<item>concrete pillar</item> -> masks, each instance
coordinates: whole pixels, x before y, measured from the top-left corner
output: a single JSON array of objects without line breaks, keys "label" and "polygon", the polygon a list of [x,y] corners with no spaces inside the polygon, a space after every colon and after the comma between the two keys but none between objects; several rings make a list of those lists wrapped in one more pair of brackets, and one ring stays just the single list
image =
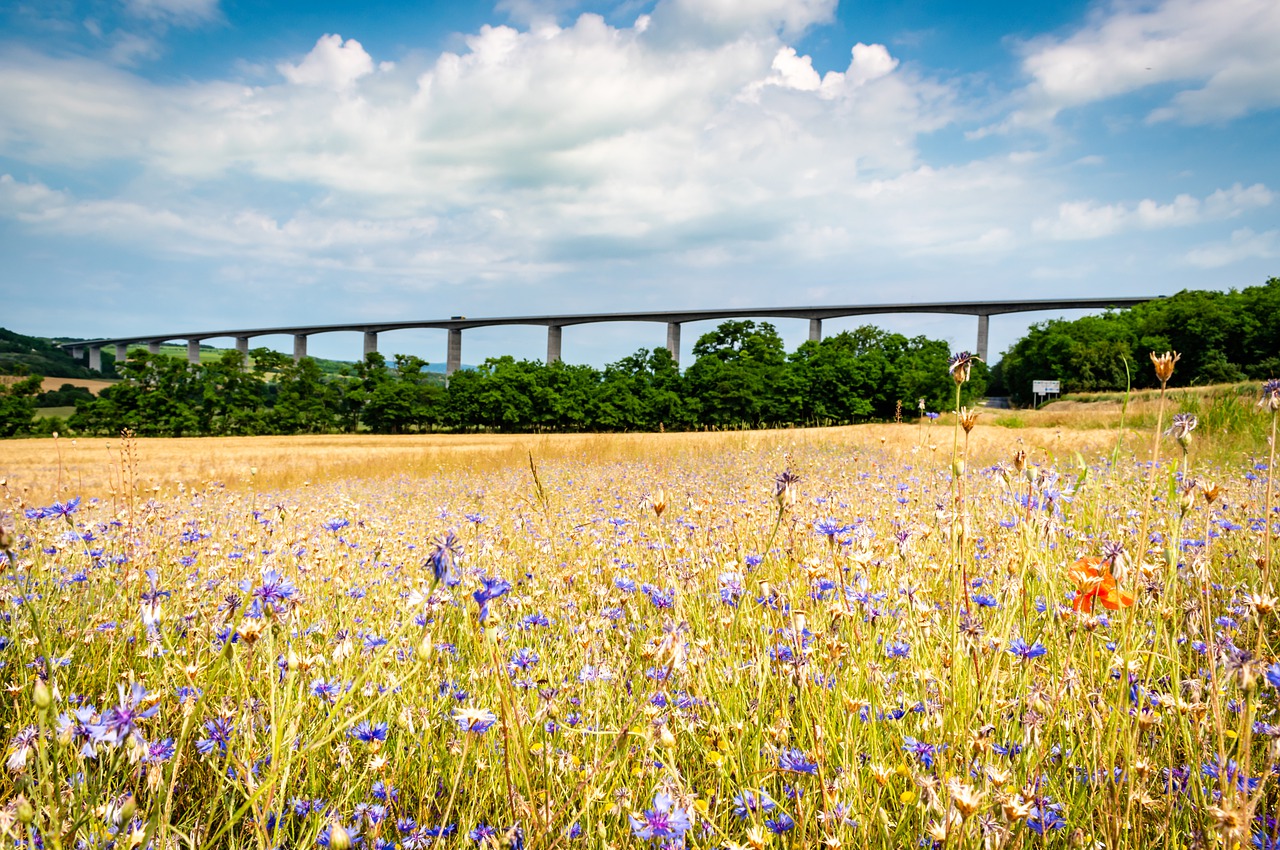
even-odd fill
[{"label": "concrete pillar", "polygon": [[122,364],[128,359],[128,344],[115,344],[115,353],[116,361],[118,364]]},{"label": "concrete pillar", "polygon": [[818,318],[811,318],[809,321],[809,341],[820,342],[822,338],[822,319]]},{"label": "concrete pillar", "polygon": [[294,343],[293,358],[295,363],[299,361],[303,358],[307,357],[307,335],[303,334],[294,334]]},{"label": "concrete pillar", "polygon": [[157,355],[160,353],[161,343],[157,341],[152,341],[147,343],[149,353],[153,355]]},{"label": "concrete pillar", "polygon": [[378,336],[377,332],[366,331],[363,335],[363,354],[367,359],[367,355],[378,352]]},{"label": "concrete pillar", "polygon": [[71,348],[71,354],[73,358],[78,361],[85,356],[85,348],[81,346]]},{"label": "concrete pillar", "polygon": [[460,368],[461,362],[462,329],[448,329],[448,337],[446,367],[446,377],[450,376]]},{"label": "concrete pillar", "polygon": [[88,350],[88,365],[91,370],[101,372],[101,346],[90,346]]},{"label": "concrete pillar", "polygon": [[546,364],[548,365],[561,360],[562,330],[562,326],[554,325],[548,325]]},{"label": "concrete pillar", "polygon": [[236,337],[236,350],[240,353],[242,362],[242,367],[247,369],[249,365],[249,337]]},{"label": "concrete pillar", "polygon": [[189,339],[187,342],[187,360],[190,365],[198,365],[200,362],[200,340],[196,339]]},{"label": "concrete pillar", "polygon": [[978,314],[978,320],[977,341],[975,354],[985,363],[988,357],[989,323],[989,315],[985,314]]},{"label": "concrete pillar", "polygon": [[677,322],[669,322],[667,325],[667,339],[666,346],[677,366],[679,365],[680,351],[680,340],[681,324]]}]

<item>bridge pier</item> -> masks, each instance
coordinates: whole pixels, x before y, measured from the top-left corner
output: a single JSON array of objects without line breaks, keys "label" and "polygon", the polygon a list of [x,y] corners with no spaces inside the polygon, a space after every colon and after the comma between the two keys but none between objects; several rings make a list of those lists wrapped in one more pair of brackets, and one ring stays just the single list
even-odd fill
[{"label": "bridge pier", "polygon": [[79,346],[71,348],[71,354],[74,360],[78,361],[85,356],[85,346]]},{"label": "bridge pier", "polygon": [[818,318],[811,318],[809,321],[809,341],[818,342],[822,341],[822,319]]},{"label": "bridge pier", "polygon": [[247,369],[249,365],[249,337],[236,336],[236,350],[241,354],[241,364],[242,368]]},{"label": "bridge pier", "polygon": [[307,353],[307,334],[294,334],[293,358],[295,363],[308,356]]},{"label": "bridge pier", "polygon": [[90,346],[88,350],[88,364],[90,369],[94,371],[101,371],[101,347],[97,346]]},{"label": "bridge pier", "polygon": [[447,354],[446,361],[446,378],[452,375],[461,367],[462,329],[450,328],[448,332]]},{"label": "bridge pier", "polygon": [[200,361],[200,340],[196,339],[188,339],[187,344],[187,360],[190,365],[199,365]]},{"label": "bridge pier", "polygon": [[548,325],[546,364],[550,365],[561,360],[562,334],[562,326],[556,325]]},{"label": "bridge pier", "polygon": [[161,343],[158,341],[149,341],[147,344],[148,352],[153,355],[157,355],[160,354]]},{"label": "bridge pier", "polygon": [[982,362],[986,363],[988,356],[989,334],[989,314],[978,314],[978,323],[976,349],[975,353]]},{"label": "bridge pier", "polygon": [[673,360],[678,368],[679,364],[681,337],[681,323],[677,322],[669,322],[667,325],[667,336],[666,347],[670,353]]},{"label": "bridge pier", "polygon": [[377,332],[364,331],[363,336],[363,355],[366,360],[370,353],[377,353],[378,349],[378,336]]},{"label": "bridge pier", "polygon": [[119,343],[115,345],[115,356],[117,364],[123,364],[128,358],[128,343]]}]

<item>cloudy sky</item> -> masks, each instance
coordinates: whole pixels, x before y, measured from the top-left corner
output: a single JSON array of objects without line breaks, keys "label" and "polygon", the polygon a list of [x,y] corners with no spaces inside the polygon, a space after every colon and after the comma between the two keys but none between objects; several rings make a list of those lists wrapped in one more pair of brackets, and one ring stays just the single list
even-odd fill
[{"label": "cloudy sky", "polygon": [[[490,3],[386,0],[9,0],[0,9],[0,325],[30,334],[92,337],[351,321],[715,307],[1156,294],[1257,285],[1279,272],[1280,5],[1273,0],[1117,0],[1113,2],[761,0],[506,0]],[[666,340],[661,325],[598,325],[565,330],[564,359],[600,365]],[[503,328],[467,332],[463,360],[545,354],[545,329]],[[873,319],[887,328],[972,346],[976,319],[908,315]],[[443,331],[387,333],[381,348],[443,360]],[[1024,331],[1037,315],[992,319],[992,359]],[[311,354],[358,358],[358,334],[313,336]],[[778,321],[790,348],[806,338],[804,322]],[[684,329],[687,351],[709,324]],[[862,320],[828,321],[830,333]],[[259,340],[288,351],[288,339]]]}]

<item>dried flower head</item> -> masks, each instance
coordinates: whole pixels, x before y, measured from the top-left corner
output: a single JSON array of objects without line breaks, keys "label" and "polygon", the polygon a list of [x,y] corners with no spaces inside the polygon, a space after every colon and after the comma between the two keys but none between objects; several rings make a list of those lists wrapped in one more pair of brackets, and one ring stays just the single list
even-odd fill
[{"label": "dried flower head", "polygon": [[1161,355],[1156,355],[1155,351],[1150,351],[1150,357],[1155,369],[1157,378],[1160,380],[1162,385],[1166,383],[1172,375],[1174,366],[1180,358],[1179,352],[1171,352],[1167,351]]},{"label": "dried flower head", "polygon": [[1263,383],[1261,390],[1261,395],[1258,406],[1270,411],[1274,413],[1280,409],[1280,379],[1272,379]]},{"label": "dried flower head", "polygon": [[780,508],[784,508],[794,506],[796,499],[795,485],[799,483],[800,477],[789,470],[785,470],[775,477],[774,496]]},{"label": "dried flower head", "polygon": [[959,423],[966,433],[970,432],[976,424],[979,413],[978,409],[970,409],[962,406],[959,416]]},{"label": "dried flower head", "polygon": [[1164,433],[1165,436],[1173,436],[1185,450],[1189,445],[1191,432],[1198,426],[1198,418],[1191,413],[1183,412],[1174,415],[1171,425]]},{"label": "dried flower head", "polygon": [[950,358],[948,370],[957,384],[964,383],[970,379],[972,365],[974,361],[982,362],[980,358],[967,351],[962,351],[955,354]]},{"label": "dried flower head", "polygon": [[656,516],[660,517],[667,505],[666,494],[662,488],[658,488],[649,498],[649,503]]}]

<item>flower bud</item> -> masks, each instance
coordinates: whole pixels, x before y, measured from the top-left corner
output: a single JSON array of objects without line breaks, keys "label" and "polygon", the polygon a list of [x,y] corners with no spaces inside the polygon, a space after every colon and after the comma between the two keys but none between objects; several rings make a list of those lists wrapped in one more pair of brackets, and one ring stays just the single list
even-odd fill
[{"label": "flower bud", "polygon": [[676,747],[676,739],[674,735],[668,727],[663,726],[660,732],[659,737],[660,744],[663,748],[670,749]]},{"label": "flower bud", "polygon": [[349,834],[345,828],[340,825],[336,824],[330,829],[329,844],[330,850],[348,850],[351,846],[351,839]]},{"label": "flower bud", "polygon": [[137,810],[136,800],[131,794],[124,799],[119,811],[119,822],[123,824],[127,824],[131,821]]},{"label": "flower bud", "polygon": [[35,812],[33,806],[25,797],[20,795],[17,799],[15,807],[15,813],[19,822],[25,825],[29,825],[34,819]]},{"label": "flower bud", "polygon": [[49,708],[52,702],[52,697],[49,689],[43,679],[37,678],[33,690],[33,701],[37,710],[44,712]]}]

